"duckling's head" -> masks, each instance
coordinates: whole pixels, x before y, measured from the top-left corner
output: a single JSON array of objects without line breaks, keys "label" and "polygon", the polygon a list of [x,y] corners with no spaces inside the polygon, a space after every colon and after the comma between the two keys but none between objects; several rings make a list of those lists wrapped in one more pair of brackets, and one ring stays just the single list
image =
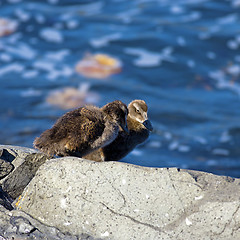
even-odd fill
[{"label": "duckling's head", "polygon": [[107,114],[116,122],[117,122],[124,131],[128,133],[127,121],[128,109],[126,105],[122,102],[118,100],[112,101],[114,102],[109,103],[102,107],[102,110]]},{"label": "duckling's head", "polygon": [[147,113],[148,109],[147,105],[144,100],[133,100],[133,101],[129,103],[128,108],[129,113],[128,116],[133,119],[143,124],[148,130],[152,131],[153,129],[151,122],[149,121]]}]

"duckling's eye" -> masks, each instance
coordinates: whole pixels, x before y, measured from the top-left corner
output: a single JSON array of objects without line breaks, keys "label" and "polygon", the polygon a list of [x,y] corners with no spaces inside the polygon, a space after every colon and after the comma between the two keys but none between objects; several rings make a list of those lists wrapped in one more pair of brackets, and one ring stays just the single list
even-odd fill
[{"label": "duckling's eye", "polygon": [[136,112],[140,114],[140,110],[138,109],[136,109]]}]

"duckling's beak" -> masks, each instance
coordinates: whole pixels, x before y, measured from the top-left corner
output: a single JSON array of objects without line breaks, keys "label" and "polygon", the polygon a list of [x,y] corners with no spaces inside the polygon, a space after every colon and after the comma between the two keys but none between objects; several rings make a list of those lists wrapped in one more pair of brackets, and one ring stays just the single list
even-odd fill
[{"label": "duckling's beak", "polygon": [[123,130],[127,133],[129,133],[128,126],[127,127],[127,122],[122,122],[120,125]]},{"label": "duckling's beak", "polygon": [[154,130],[153,129],[151,122],[149,120],[145,120],[142,124],[150,131]]}]

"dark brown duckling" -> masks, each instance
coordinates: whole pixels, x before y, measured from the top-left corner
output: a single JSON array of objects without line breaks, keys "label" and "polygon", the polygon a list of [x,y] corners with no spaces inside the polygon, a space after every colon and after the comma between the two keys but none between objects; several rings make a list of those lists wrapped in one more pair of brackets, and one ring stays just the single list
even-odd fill
[{"label": "dark brown duckling", "polygon": [[94,106],[85,106],[69,112],[60,117],[51,129],[45,131],[38,137],[34,140],[34,147],[51,156],[55,155],[60,156],[76,156],[81,157],[99,148],[104,147],[114,141],[118,134],[119,130],[119,125],[124,131],[128,132],[127,123],[126,119],[127,119],[128,110],[126,105],[120,101],[117,100],[106,105],[101,108]]},{"label": "dark brown duckling", "polygon": [[112,143],[83,157],[86,159],[97,161],[115,161],[119,160],[124,157],[130,152],[139,144],[143,143],[149,136],[150,131],[153,129],[151,123],[148,119],[147,112],[148,108],[146,103],[142,100],[133,100],[128,106],[128,110],[129,112],[127,118],[127,123],[129,131],[129,134],[121,130],[119,131],[118,136]]}]

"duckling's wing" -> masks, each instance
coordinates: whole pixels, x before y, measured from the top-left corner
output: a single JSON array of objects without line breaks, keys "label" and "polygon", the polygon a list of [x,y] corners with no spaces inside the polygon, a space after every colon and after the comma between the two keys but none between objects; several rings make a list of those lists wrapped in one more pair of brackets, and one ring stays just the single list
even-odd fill
[{"label": "duckling's wing", "polygon": [[82,108],[75,112],[73,110],[72,115],[68,120],[68,125],[71,126],[70,131],[68,131],[67,141],[65,145],[66,151],[71,152],[79,152],[81,156],[82,155],[92,151],[92,147],[95,140],[99,138],[102,134],[104,130],[105,127],[102,114],[98,109],[94,109]]}]

